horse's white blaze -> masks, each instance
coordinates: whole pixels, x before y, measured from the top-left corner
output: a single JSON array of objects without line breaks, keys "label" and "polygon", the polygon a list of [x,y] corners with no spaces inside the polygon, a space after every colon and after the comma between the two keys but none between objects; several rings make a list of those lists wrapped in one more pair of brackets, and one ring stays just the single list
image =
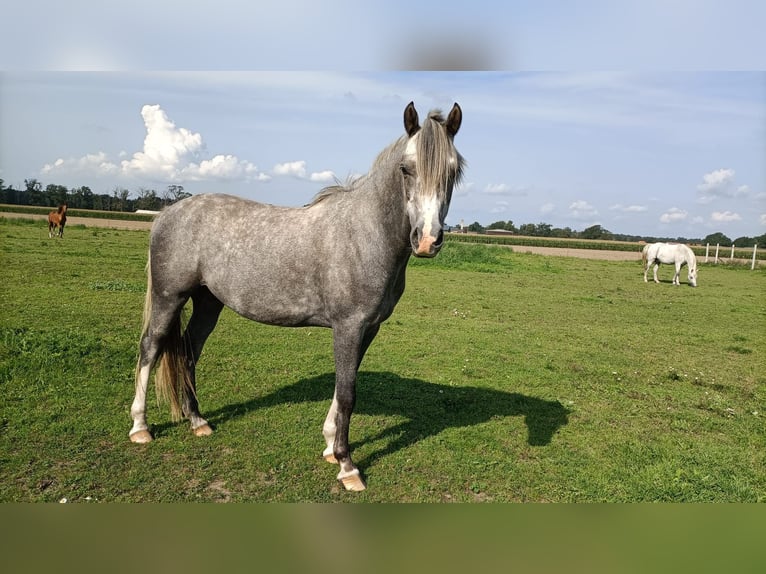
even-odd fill
[{"label": "horse's white blaze", "polygon": [[428,253],[431,246],[436,240],[440,229],[434,230],[434,222],[438,226],[440,211],[440,204],[435,195],[426,197],[422,202],[421,209],[421,215],[424,221],[422,230],[422,234],[418,249],[418,253]]}]

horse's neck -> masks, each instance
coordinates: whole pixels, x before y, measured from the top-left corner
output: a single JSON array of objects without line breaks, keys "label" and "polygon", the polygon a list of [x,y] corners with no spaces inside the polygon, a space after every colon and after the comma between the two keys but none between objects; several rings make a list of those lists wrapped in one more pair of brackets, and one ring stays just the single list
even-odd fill
[{"label": "horse's neck", "polygon": [[373,174],[368,179],[369,190],[367,190],[371,195],[370,201],[371,209],[375,212],[375,216],[390,234],[400,235],[408,242],[410,228],[405,195],[398,172],[381,172]]}]

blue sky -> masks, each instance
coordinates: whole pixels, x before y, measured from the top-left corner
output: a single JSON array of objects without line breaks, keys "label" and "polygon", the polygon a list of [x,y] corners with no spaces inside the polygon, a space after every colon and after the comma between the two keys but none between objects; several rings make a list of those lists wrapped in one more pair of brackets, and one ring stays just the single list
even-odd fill
[{"label": "blue sky", "polygon": [[[580,230],[597,223],[614,232],[648,235],[701,237],[718,230],[732,237],[766,233],[766,41],[760,29],[766,13],[761,3],[742,0],[727,2],[679,0],[607,3],[597,1],[472,3],[470,12],[458,2],[391,2],[362,7],[351,1],[256,3],[228,0],[194,3],[135,0],[128,10],[106,12],[91,0],[74,0],[64,5],[32,0],[9,7],[2,43],[24,49],[0,50],[0,175],[7,184],[20,185],[28,178],[109,193],[115,187],[161,189],[179,183],[191,192],[222,191],[282,205],[302,205],[327,183],[367,171],[377,153],[403,132],[402,111],[411,99],[421,113],[459,101],[465,118],[455,143],[469,162],[465,182],[453,200],[448,223],[512,220],[515,224],[544,222]],[[479,68],[487,72],[405,72],[410,68]]]}]

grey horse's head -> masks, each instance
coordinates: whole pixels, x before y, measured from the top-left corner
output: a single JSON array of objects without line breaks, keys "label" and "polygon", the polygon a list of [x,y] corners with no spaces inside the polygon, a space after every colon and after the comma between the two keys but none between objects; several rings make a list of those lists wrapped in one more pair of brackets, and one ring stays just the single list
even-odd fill
[{"label": "grey horse's head", "polygon": [[418,257],[434,257],[443,245],[443,230],[454,186],[459,183],[463,172],[464,160],[455,148],[453,140],[462,123],[462,110],[456,102],[445,121],[440,111],[432,111],[422,126],[419,123],[418,115],[412,102],[404,110],[404,124],[407,136],[406,147],[399,167],[407,200],[407,211],[411,225],[410,242],[413,254]]}]

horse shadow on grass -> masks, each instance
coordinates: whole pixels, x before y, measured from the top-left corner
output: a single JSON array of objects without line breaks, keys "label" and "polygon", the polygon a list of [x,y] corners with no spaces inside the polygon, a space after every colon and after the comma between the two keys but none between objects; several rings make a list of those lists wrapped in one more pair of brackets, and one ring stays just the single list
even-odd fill
[{"label": "horse shadow on grass", "polygon": [[[549,444],[554,434],[568,422],[569,411],[558,401],[551,401],[516,393],[476,387],[453,387],[436,384],[417,379],[408,379],[389,372],[359,372],[357,386],[357,398],[354,414],[403,417],[407,419],[387,427],[374,436],[363,439],[372,442],[389,439],[387,445],[357,462],[361,466],[367,466],[381,458],[450,428],[477,425],[498,417],[523,416],[527,429],[527,441],[530,446],[541,446]],[[310,402],[323,402],[328,409],[333,395],[335,380],[334,372],[302,380],[262,397],[228,405],[203,414],[214,427],[224,425],[226,420],[241,416],[250,411],[272,406]],[[317,431],[321,441],[321,418]],[[353,451],[360,443],[350,445]]]}]

